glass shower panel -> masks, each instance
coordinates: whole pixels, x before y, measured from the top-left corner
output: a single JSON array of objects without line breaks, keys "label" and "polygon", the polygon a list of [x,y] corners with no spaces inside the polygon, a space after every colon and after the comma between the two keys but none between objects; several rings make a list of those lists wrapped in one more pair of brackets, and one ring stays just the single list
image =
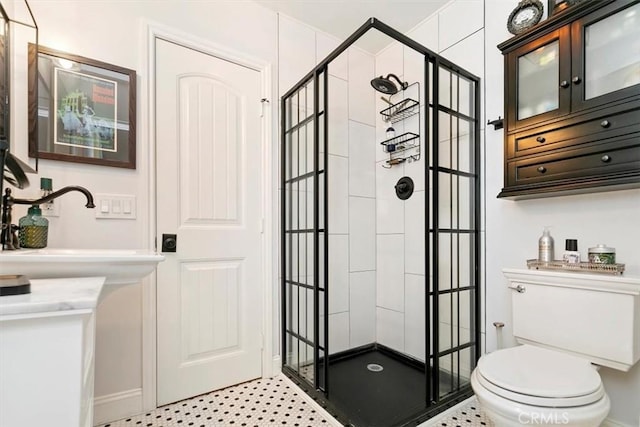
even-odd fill
[{"label": "glass shower panel", "polygon": [[318,156],[318,147],[315,140],[315,125],[318,121],[318,116],[315,112],[314,99],[314,80],[310,79],[283,101],[284,109],[283,150],[284,172],[283,238],[283,250],[286,261],[283,276],[283,287],[287,306],[284,311],[284,343],[285,366],[294,371],[303,379],[314,385],[317,380],[315,363],[317,315],[317,291],[314,282],[317,274],[316,267],[316,252],[319,235],[317,220],[319,195],[315,190],[324,176],[323,171],[315,169]]},{"label": "glass shower panel", "polygon": [[438,166],[445,168],[451,168],[454,166],[452,160],[452,152],[451,147],[454,136],[454,126],[453,128],[454,117],[448,113],[440,111],[438,116],[439,118],[438,128],[439,132],[438,139]]},{"label": "glass shower panel", "polygon": [[457,227],[461,230],[468,230],[472,229],[474,220],[474,209],[475,207],[473,195],[474,195],[472,178],[464,176],[458,176],[456,180],[457,182],[458,208],[456,213],[457,223]]},{"label": "glass shower panel", "polygon": [[457,134],[455,146],[456,148],[456,156],[455,169],[461,172],[474,173],[475,163],[475,142],[476,138],[475,131],[475,124],[471,119],[459,118],[457,121]]},{"label": "glass shower panel", "polygon": [[460,271],[459,276],[459,287],[467,287],[474,286],[475,282],[473,279],[475,271],[471,268],[472,264],[471,261],[475,255],[473,250],[472,239],[469,233],[460,233],[458,236],[458,245],[460,257],[459,258],[459,267]]},{"label": "glass shower panel", "polygon": [[439,260],[438,265],[438,290],[448,290],[452,288],[451,267],[452,263],[451,242],[451,234],[440,233],[438,237],[438,256]]},{"label": "glass shower panel", "polygon": [[459,98],[458,107],[458,112],[464,115],[471,117],[475,116],[475,98],[474,94],[475,88],[475,83],[471,80],[462,76],[458,76],[458,90]]},{"label": "glass shower panel", "polygon": [[289,169],[290,173],[289,178],[298,177],[298,151],[299,139],[297,127],[296,129],[292,129],[288,135],[290,137],[289,140],[290,145],[288,148],[288,157],[290,161],[289,165]]},{"label": "glass shower panel", "polygon": [[438,130],[434,132],[438,150],[433,167],[437,183],[432,194],[433,204],[437,206],[436,219],[431,221],[432,236],[437,236],[437,253],[432,255],[436,275],[433,280],[433,292],[438,304],[432,319],[438,324],[434,343],[437,351],[434,355],[435,376],[438,380],[434,386],[436,391],[433,397],[437,400],[448,399],[468,384],[468,373],[472,363],[470,358],[476,345],[476,333],[472,321],[475,317],[475,294],[470,291],[470,286],[476,286],[476,269],[475,236],[478,231],[478,221],[475,213],[478,205],[476,190],[479,146],[477,140],[477,82],[463,76],[458,72],[441,65],[439,69],[439,86],[437,108]]}]

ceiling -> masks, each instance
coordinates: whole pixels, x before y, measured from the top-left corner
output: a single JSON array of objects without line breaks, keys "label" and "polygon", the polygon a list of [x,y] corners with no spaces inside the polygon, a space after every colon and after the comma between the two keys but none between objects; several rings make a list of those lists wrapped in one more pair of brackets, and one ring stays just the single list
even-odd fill
[{"label": "ceiling", "polygon": [[[349,36],[369,18],[374,17],[404,34],[446,4],[450,0],[254,0],[262,5],[277,12],[287,15],[343,40]],[[376,31],[363,37],[357,44],[362,48],[374,54],[378,52],[392,41],[388,37]]]}]

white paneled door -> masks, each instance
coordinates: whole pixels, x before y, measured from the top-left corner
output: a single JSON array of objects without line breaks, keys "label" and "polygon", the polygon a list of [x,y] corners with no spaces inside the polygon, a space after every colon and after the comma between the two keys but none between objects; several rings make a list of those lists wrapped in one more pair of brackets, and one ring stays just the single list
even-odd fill
[{"label": "white paneled door", "polygon": [[262,213],[261,184],[262,171],[261,116],[261,76],[259,72],[164,40],[156,39],[156,52],[157,229],[158,245],[162,243],[162,233],[177,235],[177,252],[164,252],[166,259],[157,269],[157,404],[162,405],[262,376],[262,323],[261,220]]}]

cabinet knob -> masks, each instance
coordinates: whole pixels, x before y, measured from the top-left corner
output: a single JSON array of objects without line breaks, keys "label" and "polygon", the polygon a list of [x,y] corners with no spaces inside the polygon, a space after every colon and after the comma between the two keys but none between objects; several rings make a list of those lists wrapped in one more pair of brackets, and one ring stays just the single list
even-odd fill
[{"label": "cabinet knob", "polygon": [[604,155],[601,157],[601,161],[605,163],[607,163],[611,161],[611,157],[608,155]]},{"label": "cabinet knob", "polygon": [[610,122],[608,120],[604,120],[599,124],[604,128],[608,128],[610,126]]},{"label": "cabinet knob", "polygon": [[579,76],[575,76],[572,78],[572,82],[575,84],[580,84],[581,82],[581,78]]},{"label": "cabinet knob", "polygon": [[548,170],[545,167],[541,166],[537,168],[537,171],[540,173],[544,173]]},{"label": "cabinet knob", "polygon": [[564,80],[560,82],[560,86],[561,88],[565,88],[569,87],[570,84],[569,83],[567,80]]},{"label": "cabinet knob", "polygon": [[540,136],[536,138],[536,141],[540,143],[543,143],[547,140],[544,137]]}]

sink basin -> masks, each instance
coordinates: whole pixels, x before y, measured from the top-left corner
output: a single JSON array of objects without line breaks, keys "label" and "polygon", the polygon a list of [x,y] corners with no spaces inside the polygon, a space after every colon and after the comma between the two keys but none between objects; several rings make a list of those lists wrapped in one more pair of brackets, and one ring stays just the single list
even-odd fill
[{"label": "sink basin", "polygon": [[165,257],[150,250],[120,249],[24,249],[13,251],[0,251],[0,274],[24,274],[31,279],[106,276],[105,284],[125,284],[136,283],[149,274],[155,269],[158,263]]}]

